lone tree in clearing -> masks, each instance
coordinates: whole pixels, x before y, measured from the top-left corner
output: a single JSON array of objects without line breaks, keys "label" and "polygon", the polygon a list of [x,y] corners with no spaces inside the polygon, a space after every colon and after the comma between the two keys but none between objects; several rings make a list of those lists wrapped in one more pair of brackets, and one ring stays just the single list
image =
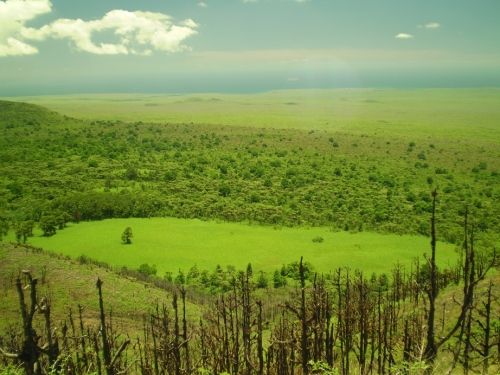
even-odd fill
[{"label": "lone tree in clearing", "polygon": [[131,227],[126,227],[126,228],[122,234],[121,238],[123,244],[131,244],[133,235]]}]

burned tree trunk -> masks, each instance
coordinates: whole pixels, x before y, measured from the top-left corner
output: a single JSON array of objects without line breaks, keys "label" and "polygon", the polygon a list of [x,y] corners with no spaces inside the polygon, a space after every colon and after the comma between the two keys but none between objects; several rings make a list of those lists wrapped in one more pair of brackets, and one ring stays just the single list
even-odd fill
[{"label": "burned tree trunk", "polygon": [[177,302],[178,298],[176,293],[174,293],[172,304],[174,311],[174,341],[173,346],[174,344],[173,351],[174,355],[175,375],[181,375],[180,361],[181,363],[180,354],[180,336],[179,323],[178,310],[178,306]]},{"label": "burned tree trunk", "polygon": [[435,307],[438,290],[437,287],[437,278],[436,255],[436,233],[435,224],[436,202],[437,192],[435,189],[432,193],[433,200],[432,203],[431,230],[431,247],[430,272],[430,285],[427,291],[429,300],[429,310],[427,318],[427,339],[423,357],[427,362],[433,363],[437,355],[437,348],[435,340],[435,329],[434,325],[435,317]]},{"label": "burned tree trunk", "polygon": [[182,322],[183,330],[182,335],[183,341],[182,345],[184,350],[185,368],[188,374],[191,373],[191,366],[189,348],[188,331],[187,327],[186,312],[186,290],[183,285],[181,289],[181,295],[183,311],[183,315]]},{"label": "burned tree trunk", "polygon": [[102,296],[102,289],[103,281],[98,278],[96,285],[98,292],[99,297],[100,321],[100,330],[102,341],[103,346],[102,351],[104,362],[105,370],[107,375],[115,375],[115,364],[118,360],[123,351],[124,351],[130,342],[130,340],[125,340],[122,344],[117,350],[113,357],[111,357],[111,346],[110,342],[108,338],[107,328],[105,316],[104,304]]},{"label": "burned tree trunk", "polygon": [[24,289],[20,278],[17,278],[16,283],[16,287],[19,299],[23,330],[23,341],[20,353],[10,353],[0,347],[0,354],[7,358],[21,362],[27,375],[37,375],[42,373],[39,359],[42,353],[42,349],[37,344],[39,338],[33,326],[33,321],[35,313],[39,308],[36,289],[37,283],[37,279],[32,277],[29,271],[23,271],[23,272],[27,278],[30,291],[30,304],[29,309],[25,301]]},{"label": "burned tree trunk", "polygon": [[114,375],[114,372],[111,366],[111,351],[110,346],[107,335],[107,329],[105,316],[104,305],[102,295],[102,286],[103,282],[98,278],[96,284],[98,291],[99,298],[100,320],[100,330],[102,341],[102,351],[106,373],[108,375]]},{"label": "burned tree trunk", "polygon": [[308,369],[309,356],[308,345],[308,325],[306,311],[306,304],[305,281],[305,271],[303,263],[303,259],[301,256],[299,267],[299,271],[301,294],[300,312],[301,328],[301,360],[302,370],[303,374],[308,374],[309,370]]}]

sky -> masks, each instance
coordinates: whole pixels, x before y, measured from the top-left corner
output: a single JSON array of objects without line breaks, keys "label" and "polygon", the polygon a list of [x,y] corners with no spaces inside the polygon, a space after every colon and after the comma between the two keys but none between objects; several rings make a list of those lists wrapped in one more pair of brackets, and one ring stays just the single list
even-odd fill
[{"label": "sky", "polygon": [[143,0],[0,0],[0,96],[79,93],[124,92],[180,93],[193,92],[258,92],[278,89],[368,87],[416,88],[421,87],[500,87],[500,0]]}]

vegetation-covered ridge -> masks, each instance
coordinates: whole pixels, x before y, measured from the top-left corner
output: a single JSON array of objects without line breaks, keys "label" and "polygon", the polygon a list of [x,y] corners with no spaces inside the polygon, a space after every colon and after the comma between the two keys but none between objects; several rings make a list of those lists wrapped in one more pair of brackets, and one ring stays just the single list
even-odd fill
[{"label": "vegetation-covered ridge", "polygon": [[251,128],[194,124],[163,124],[125,123],[117,121],[84,121],[63,117],[31,105],[1,102],[0,137],[0,215],[12,228],[29,233],[30,222],[40,222],[51,235],[67,221],[92,220],[105,218],[167,216],[186,218],[213,218],[234,221],[247,221],[276,225],[324,225],[349,231],[370,230],[397,233],[427,233],[427,218],[431,205],[430,186],[437,186],[442,193],[439,218],[442,237],[454,243],[460,240],[460,215],[465,205],[469,206],[481,230],[490,234],[490,243],[500,232],[499,151],[496,142],[470,142],[466,139],[418,139],[337,132]]}]

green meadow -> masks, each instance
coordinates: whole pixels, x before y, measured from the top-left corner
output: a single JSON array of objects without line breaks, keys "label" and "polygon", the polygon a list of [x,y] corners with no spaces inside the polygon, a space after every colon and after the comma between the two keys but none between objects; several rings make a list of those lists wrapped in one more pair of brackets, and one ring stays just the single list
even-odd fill
[{"label": "green meadow", "polygon": [[55,96],[18,97],[5,99],[38,104],[72,117],[97,120],[167,123],[176,123],[242,126],[246,127],[318,130],[405,138],[462,139],[488,141],[500,138],[500,129],[497,122],[500,117],[500,89],[342,89],[320,90],[281,90],[256,94],[220,94],[216,93],[196,94],[88,94]]},{"label": "green meadow", "polygon": [[[200,269],[212,270],[218,265],[224,266],[231,265],[243,270],[250,261],[255,270],[272,271],[303,256],[320,272],[328,272],[340,267],[362,270],[367,273],[376,272],[389,272],[397,262],[409,266],[414,259],[430,252],[429,239],[422,236],[380,234],[366,232],[358,233],[335,231],[325,227],[298,228],[259,226],[235,223],[167,218],[132,219],[113,219],[72,224],[52,237],[35,236],[29,240],[34,245],[75,258],[84,255],[113,265],[135,268],[144,263],[157,266],[159,275],[169,272],[175,273],[180,269],[186,271],[195,264]],[[454,264],[456,259],[455,246],[439,242],[438,247],[438,262],[443,266]],[[129,245],[121,244],[121,234],[128,225],[133,231],[133,243]],[[322,237],[323,242],[312,242],[317,237]]]}]

